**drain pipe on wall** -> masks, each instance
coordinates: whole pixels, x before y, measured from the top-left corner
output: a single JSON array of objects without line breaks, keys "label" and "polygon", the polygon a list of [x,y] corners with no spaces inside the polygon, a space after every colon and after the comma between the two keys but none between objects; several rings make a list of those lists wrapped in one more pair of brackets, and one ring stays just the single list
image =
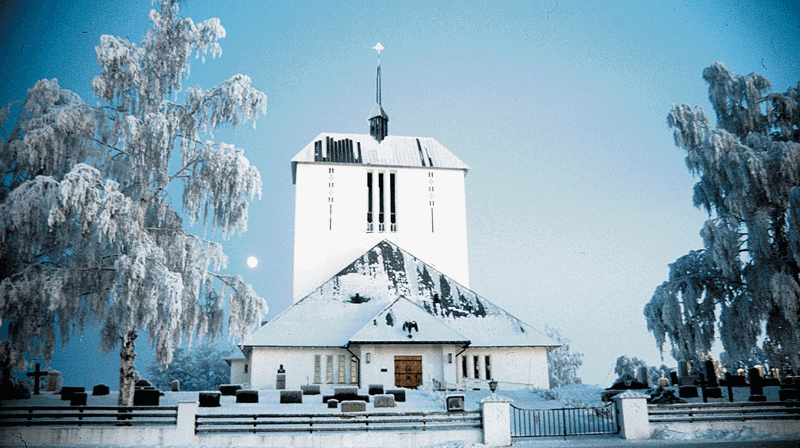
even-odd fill
[{"label": "drain pipe on wall", "polygon": [[357,383],[359,390],[361,387],[361,369],[360,358],[353,353],[350,349],[349,346],[344,348],[357,360],[357,367],[358,365],[357,372],[358,377],[357,381]]}]

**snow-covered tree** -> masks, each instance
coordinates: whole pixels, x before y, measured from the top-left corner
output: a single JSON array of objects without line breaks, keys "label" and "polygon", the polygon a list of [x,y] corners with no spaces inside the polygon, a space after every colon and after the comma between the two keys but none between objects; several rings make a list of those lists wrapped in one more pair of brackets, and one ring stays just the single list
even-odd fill
[{"label": "snow-covered tree", "polygon": [[647,366],[648,378],[648,383],[651,387],[657,385],[658,380],[663,375],[667,376],[669,369],[667,366],[662,364],[660,367],[650,366],[643,360],[636,357],[629,357],[626,355],[622,355],[617,358],[615,362],[614,373],[621,377],[627,375],[633,378],[637,378],[638,368],[643,366]]},{"label": "snow-covered tree", "polygon": [[705,248],[682,257],[670,266],[669,279],[657,288],[644,313],[659,348],[663,350],[667,337],[672,345],[672,354],[676,359],[699,360],[707,355],[715,338],[715,323],[731,363],[753,359],[759,337],[765,329],[764,351],[775,366],[787,361],[796,369],[800,368],[800,322],[797,317],[800,304],[800,83],[783,93],[770,93],[770,81],[756,73],[738,77],[718,62],[704,70],[703,76],[709,85],[709,97],[717,116],[716,129],[711,125],[702,108],[693,109],[686,105],[675,106],[668,117],[668,124],[674,131],[675,144],[687,152],[686,163],[691,173],[700,177],[694,188],[694,205],[705,209],[710,215],[701,232]]},{"label": "snow-covered tree", "polygon": [[56,80],[42,80],[29,90],[24,102],[9,105],[0,112],[3,136],[0,158],[3,181],[0,190],[0,317],[7,323],[10,341],[5,354],[12,366],[24,366],[24,355],[51,359],[58,330],[63,341],[93,321],[101,327],[103,349],[120,348],[120,405],[131,405],[133,393],[135,342],[140,331],[147,333],[160,363],[169,364],[174,348],[199,336],[215,337],[223,331],[223,303],[229,303],[228,331],[239,336],[249,331],[267,311],[266,304],[241,277],[218,274],[227,261],[220,244],[187,232],[166,189],[174,184],[183,189],[180,207],[189,221],[228,235],[246,231],[248,200],[261,192],[260,174],[235,146],[206,139],[215,128],[224,125],[236,126],[266,111],[266,96],[252,87],[248,76],[237,75],[209,90],[182,87],[191,56],[220,55],[219,39],[226,35],[217,18],[198,23],[179,17],[177,0],[159,0],[157,10],[150,11],[151,28],[138,46],[126,39],[105,35],[95,49],[100,69],[91,86],[101,105],[87,106],[78,95],[60,88]]},{"label": "snow-covered tree", "polygon": [[188,350],[179,348],[174,351],[172,362],[166,367],[155,361],[147,367],[147,379],[154,386],[163,390],[169,390],[171,381],[176,380],[180,381],[180,390],[191,391],[218,390],[220,384],[226,384],[230,382],[230,367],[225,360],[226,352],[209,345],[205,345]]},{"label": "snow-covered tree", "polygon": [[556,388],[572,384],[581,384],[581,379],[577,377],[577,371],[583,362],[583,354],[579,352],[570,353],[569,340],[562,336],[560,330],[546,325],[545,330],[546,335],[552,339],[557,341],[561,346],[547,353],[550,388]]}]

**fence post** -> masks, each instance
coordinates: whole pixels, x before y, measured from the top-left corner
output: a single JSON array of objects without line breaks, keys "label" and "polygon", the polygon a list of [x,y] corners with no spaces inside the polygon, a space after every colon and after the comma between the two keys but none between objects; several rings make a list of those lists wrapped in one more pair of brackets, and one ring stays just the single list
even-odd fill
[{"label": "fence post", "polygon": [[616,403],[620,428],[620,436],[625,439],[634,440],[638,440],[649,439],[651,435],[648,412],[647,403],[649,395],[631,390],[629,390],[613,397]]},{"label": "fence post", "polygon": [[195,439],[195,425],[196,417],[199,406],[198,402],[193,401],[178,402],[176,436],[176,441],[181,444],[192,444],[189,442]]},{"label": "fence post", "polygon": [[493,393],[489,396],[481,400],[482,410],[482,421],[484,437],[484,445],[492,447],[511,446],[511,432],[510,405],[513,400]]}]

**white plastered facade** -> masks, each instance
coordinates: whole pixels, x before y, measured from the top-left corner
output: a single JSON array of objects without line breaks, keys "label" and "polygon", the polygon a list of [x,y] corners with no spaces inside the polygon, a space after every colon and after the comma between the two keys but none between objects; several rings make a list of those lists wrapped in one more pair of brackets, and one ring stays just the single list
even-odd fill
[{"label": "white plastered facade", "polygon": [[[464,178],[467,171],[460,169],[363,165],[313,162],[296,164],[295,240],[294,251],[294,302],[298,301],[334,275],[350,262],[383,240],[391,241],[468,287],[468,260]],[[390,173],[396,175],[396,228],[392,229],[389,220],[389,177]],[[378,176],[384,173],[385,228],[380,230],[378,220]],[[367,173],[373,173],[373,230],[368,229],[367,216],[368,210]]]}]

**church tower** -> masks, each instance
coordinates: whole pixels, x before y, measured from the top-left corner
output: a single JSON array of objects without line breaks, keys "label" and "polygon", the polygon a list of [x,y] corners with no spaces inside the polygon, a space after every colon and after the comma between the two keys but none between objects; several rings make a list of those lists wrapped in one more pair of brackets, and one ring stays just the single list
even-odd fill
[{"label": "church tower", "polygon": [[[468,263],[464,180],[469,167],[433,138],[395,136],[388,133],[388,116],[382,107],[380,59],[376,71],[376,103],[369,119],[369,134],[321,133],[291,160],[293,180],[296,188],[294,261],[294,302],[302,299],[382,240],[388,240],[468,288]],[[379,44],[372,48],[380,51],[384,48]]]}]

